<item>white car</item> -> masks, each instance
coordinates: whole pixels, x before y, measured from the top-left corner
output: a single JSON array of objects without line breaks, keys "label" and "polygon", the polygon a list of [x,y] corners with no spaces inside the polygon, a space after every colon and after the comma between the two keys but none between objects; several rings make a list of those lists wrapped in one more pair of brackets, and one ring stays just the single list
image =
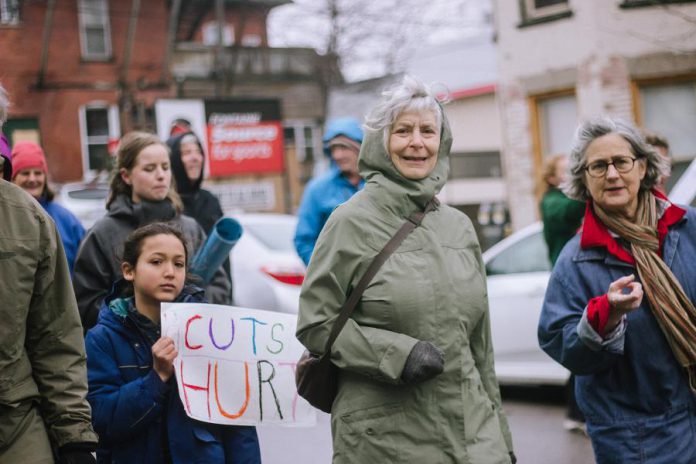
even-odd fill
[{"label": "white car", "polygon": [[550,266],[547,247],[542,234],[542,224],[537,222],[514,233],[484,252],[483,257],[487,272],[489,305],[496,374],[501,384],[564,385],[569,377],[569,372],[540,349],[537,339],[537,327],[546,289],[550,274]]},{"label": "white car", "polygon": [[241,238],[230,252],[235,305],[250,308],[297,314],[299,306],[299,295],[305,272],[305,267],[295,250],[293,241],[297,220],[295,216],[283,214],[261,213],[257,214],[228,214],[242,225],[243,231]]},{"label": "white car", "polygon": [[63,185],[59,191],[56,198],[56,202],[72,212],[78,219],[87,231],[95,222],[107,213],[105,206],[109,191],[109,185],[102,183],[69,183]]},{"label": "white car", "polygon": [[[488,292],[496,373],[500,384],[564,385],[570,373],[540,349],[537,340],[537,327],[550,274],[550,264],[548,260],[548,249],[543,238],[542,223],[536,222],[514,233],[492,247],[483,254],[488,280]],[[669,194],[670,199],[677,204],[696,205],[696,161],[693,161]]]}]

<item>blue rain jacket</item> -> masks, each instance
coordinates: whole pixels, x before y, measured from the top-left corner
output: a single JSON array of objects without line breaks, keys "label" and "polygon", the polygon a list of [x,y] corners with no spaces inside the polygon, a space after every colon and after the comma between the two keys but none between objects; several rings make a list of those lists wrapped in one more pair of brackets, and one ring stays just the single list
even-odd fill
[{"label": "blue rain jacket", "polygon": [[[246,426],[224,426],[197,421],[187,416],[180,400],[174,377],[164,384],[152,367],[151,342],[142,334],[120,304],[108,306],[118,298],[123,283],[118,283],[102,305],[97,325],[87,333],[86,339],[89,391],[87,398],[92,408],[92,422],[100,438],[97,454],[99,463],[157,464],[168,462],[187,464],[192,463],[257,464],[261,462],[259,444],[255,428]],[[195,287],[186,287],[177,300],[181,302],[204,302],[203,291]],[[166,460],[165,450],[167,448],[171,461]]]},{"label": "blue rain jacket", "polygon": [[53,201],[46,201],[42,199],[40,203],[44,209],[51,217],[54,221],[62,241],[71,274],[72,274],[75,260],[80,243],[85,234],[85,229],[75,215],[65,208]]},{"label": "blue rain jacket", "polygon": [[[585,308],[591,298],[605,294],[611,282],[631,274],[639,276],[634,266],[618,259],[602,247],[582,249],[580,245],[581,236],[576,235],[563,250],[550,278],[540,319],[538,337],[543,350],[576,375],[576,396],[578,404],[585,416],[597,464],[696,464],[696,396],[689,388],[686,372],[678,364],[645,296],[640,307],[627,315],[625,331],[620,339],[600,344],[591,343],[579,336],[578,327]],[[688,208],[685,216],[670,228],[663,245],[663,259],[675,275],[692,302],[696,302],[696,276],[693,264],[696,260],[696,209]]]},{"label": "blue rain jacket", "polygon": [[[345,202],[364,186],[364,180],[357,187],[351,184],[342,174],[332,161],[330,170],[309,182],[305,188],[298,212],[298,222],[294,241],[297,252],[306,265],[308,264],[320,232],[330,215],[337,206]],[[353,118],[339,118],[331,121],[327,127],[323,139],[323,146],[324,154],[330,158],[329,141],[336,137],[342,135],[362,144],[363,133],[359,122]]]}]

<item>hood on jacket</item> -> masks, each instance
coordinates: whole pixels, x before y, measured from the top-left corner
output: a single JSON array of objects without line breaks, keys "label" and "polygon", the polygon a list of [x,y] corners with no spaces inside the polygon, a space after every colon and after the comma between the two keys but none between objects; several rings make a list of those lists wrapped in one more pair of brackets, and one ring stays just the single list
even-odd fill
[{"label": "hood on jacket", "polygon": [[203,156],[203,164],[205,164],[205,153],[202,145],[198,137],[190,131],[179,134],[168,139],[166,143],[170,148],[170,158],[172,173],[175,179],[177,192],[184,195],[197,193],[200,189],[203,181],[204,173],[202,168],[199,178],[192,182],[187,175],[181,157],[181,143],[183,138],[191,135],[195,137],[197,143]]},{"label": "hood on jacket", "polygon": [[325,155],[330,158],[331,154],[329,146],[329,142],[334,138],[338,136],[345,136],[361,145],[363,138],[363,131],[360,123],[357,119],[350,117],[343,117],[330,120],[327,125],[322,139],[323,145],[323,150]]},{"label": "hood on jacket", "polygon": [[[113,327],[119,327],[124,323],[128,313],[128,309],[132,300],[132,296],[127,292],[131,285],[121,276],[113,285],[109,293],[101,303],[98,322],[106,324]],[[188,283],[174,301],[178,303],[187,302],[194,302],[207,303],[204,290],[201,288]]]},{"label": "hood on jacket", "polygon": [[436,165],[428,176],[420,180],[407,179],[397,170],[390,157],[385,146],[382,131],[376,131],[368,130],[361,148],[358,164],[360,175],[366,182],[366,189],[385,188],[389,194],[378,196],[383,201],[405,206],[404,213],[410,211],[411,206],[402,200],[406,197],[422,208],[435,195],[441,190],[448,178],[449,170],[449,158],[452,142],[452,136],[448,121],[443,110],[442,115],[441,136]]},{"label": "hood on jacket", "polygon": [[154,202],[142,200],[138,203],[133,203],[131,199],[125,194],[118,194],[109,206],[107,215],[112,217],[125,219],[136,226],[142,226],[154,222],[166,222],[172,220],[177,216],[177,212],[174,206],[169,199]]}]

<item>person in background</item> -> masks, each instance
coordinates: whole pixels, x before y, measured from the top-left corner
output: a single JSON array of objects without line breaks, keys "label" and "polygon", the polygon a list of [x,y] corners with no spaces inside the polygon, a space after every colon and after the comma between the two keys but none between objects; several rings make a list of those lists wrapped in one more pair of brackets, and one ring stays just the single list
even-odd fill
[{"label": "person in background", "polygon": [[187,132],[191,132],[192,128],[191,123],[186,119],[182,118],[178,118],[171,122],[170,131],[170,138]]},{"label": "person in background", "polygon": [[94,427],[99,434],[98,462],[163,464],[176,463],[218,463],[257,464],[261,462],[258,438],[254,427],[212,424],[191,419],[187,416],[178,393],[173,362],[177,352],[173,339],[161,336],[160,310],[162,302],[206,303],[202,289],[186,283],[188,252],[185,237],[179,229],[167,223],[153,223],[134,230],[125,241],[121,266],[123,278],[116,282],[111,293],[103,302],[97,325],[88,332],[86,339],[89,386],[88,399],[92,406]]},{"label": "person in background", "polygon": [[[85,350],[77,307],[72,289],[66,257],[56,228],[46,211],[23,190],[10,182],[12,170],[9,152],[3,151],[0,160],[3,165],[3,177],[0,181],[0,303],[0,441],[0,463],[75,464],[89,464],[95,462],[92,452],[96,447],[97,437],[92,428],[90,407],[86,399],[87,387]],[[8,96],[0,84],[0,132],[7,115]]]},{"label": "person in background", "polygon": [[585,418],[597,463],[691,464],[696,462],[696,310],[696,275],[693,264],[696,259],[696,208],[674,206],[654,185],[667,171],[669,162],[645,142],[634,125],[617,119],[602,117],[585,122],[577,130],[570,157],[569,178],[563,190],[571,198],[588,202],[581,233],[573,238],[562,251],[551,274],[539,322],[538,336],[541,349],[576,375],[576,398]]},{"label": "person in background", "polygon": [[549,261],[554,265],[563,247],[579,230],[585,210],[585,204],[569,198],[561,191],[560,186],[565,179],[568,165],[568,159],[566,155],[556,155],[548,158],[544,164],[542,176],[542,196],[540,207],[543,225],[543,233],[549,252]]},{"label": "person in background", "polygon": [[70,211],[53,201],[56,196],[48,184],[48,169],[43,149],[36,142],[26,141],[19,141],[12,147],[12,164],[13,170],[12,181],[35,198],[52,218],[55,223],[61,238],[68,262],[69,268],[72,273],[77,252],[80,243],[85,234],[85,230],[80,222]]},{"label": "person in background", "polygon": [[662,156],[670,162],[670,171],[665,175],[661,176],[656,185],[656,188],[660,190],[662,193],[666,194],[666,183],[671,173],[671,166],[670,147],[666,138],[658,134],[648,131],[644,131],[645,142],[653,147],[658,154]]},{"label": "person in background", "polygon": [[[224,215],[218,198],[210,192],[201,188],[204,177],[205,156],[202,144],[196,135],[190,131],[184,131],[166,140],[170,150],[171,168],[177,191],[184,205],[184,214],[194,218],[209,236],[214,225]],[[231,270],[229,258],[223,264],[223,268],[227,274],[231,284]]]},{"label": "person in background", "polygon": [[323,139],[324,154],[331,159],[331,167],[329,171],[309,182],[305,188],[298,212],[298,222],[294,239],[295,246],[298,254],[305,264],[308,264],[318,237],[329,216],[336,207],[346,201],[365,185],[358,171],[358,157],[363,137],[362,129],[358,120],[351,118],[339,118],[330,121],[326,129]]},{"label": "person in background", "polygon": [[[577,233],[582,221],[585,210],[585,203],[568,198],[559,188],[566,178],[568,166],[568,157],[562,154],[549,157],[544,164],[542,176],[542,199],[540,205],[543,227],[544,238],[548,248],[550,261],[553,266],[566,243]],[[578,407],[575,397],[575,377],[572,372],[566,385],[566,401],[567,405],[566,418],[563,423],[565,430],[585,432],[584,416]]]},{"label": "person in background", "polygon": [[170,152],[171,169],[177,191],[184,205],[184,214],[194,218],[207,234],[211,232],[213,225],[224,215],[218,198],[207,190],[201,188],[204,176],[205,157],[203,147],[196,135],[189,131],[174,136],[167,140]]},{"label": "person in background", "polygon": [[[121,272],[119,250],[128,234],[140,226],[155,222],[172,222],[179,225],[196,252],[204,243],[207,235],[194,219],[182,214],[183,207],[180,199],[172,184],[168,146],[155,135],[143,132],[131,132],[123,137],[119,144],[115,169],[110,186],[110,191],[106,206],[108,214],[96,222],[86,235],[79,249],[75,265],[73,283],[84,327],[86,331],[96,323],[100,305]],[[205,290],[213,304],[231,304],[230,283],[224,270],[220,267]]]},{"label": "person in background", "polygon": [[[508,464],[515,461],[512,442],[494,370],[485,270],[474,227],[467,216],[448,205],[438,204],[388,258],[364,292],[358,305],[328,353],[338,369],[338,392],[331,409],[334,463],[443,463]],[[334,210],[320,235],[301,290],[296,338],[313,354],[324,355],[326,342],[342,306],[378,252],[415,211],[422,211],[447,182],[452,136],[446,117],[432,89],[407,75],[402,82],[385,92],[366,122],[367,134],[360,153],[360,172],[366,180],[365,188]]]}]

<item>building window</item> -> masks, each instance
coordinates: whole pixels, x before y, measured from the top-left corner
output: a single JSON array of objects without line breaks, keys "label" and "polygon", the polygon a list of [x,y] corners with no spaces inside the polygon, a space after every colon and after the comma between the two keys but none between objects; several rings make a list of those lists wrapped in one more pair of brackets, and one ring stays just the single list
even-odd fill
[{"label": "building window", "polygon": [[110,151],[115,141],[119,139],[120,131],[118,116],[118,110],[115,105],[93,104],[81,108],[80,126],[83,150],[83,162],[85,177],[91,177],[101,173],[108,175],[112,166],[112,157]]},{"label": "building window", "polygon": [[568,154],[570,149],[578,122],[576,97],[574,93],[566,93],[559,95],[536,98],[532,109],[534,113],[532,121],[533,125],[533,138],[535,142],[535,150],[539,166],[547,156],[559,154]]},{"label": "building window", "polygon": [[261,46],[262,42],[262,39],[260,35],[256,34],[246,34],[242,39],[242,45],[246,47],[257,47]]},{"label": "building window", "polygon": [[[203,25],[202,30],[202,37],[204,45],[214,46],[218,44],[218,23],[215,21],[210,21]],[[223,25],[222,40],[224,46],[230,46],[234,44],[234,28],[228,24]]]},{"label": "building window", "polygon": [[485,178],[502,178],[502,173],[500,152],[496,151],[480,152],[452,153],[450,156],[450,179]]},{"label": "building window", "polygon": [[81,54],[83,59],[92,61],[102,61],[110,59],[112,55],[108,6],[107,0],[78,0],[81,49]]},{"label": "building window", "polygon": [[519,0],[520,4],[521,22],[519,26],[523,27],[545,22],[553,21],[572,16],[572,12],[570,8],[568,0]]},{"label": "building window", "polygon": [[321,129],[315,121],[300,119],[298,120],[288,120],[283,122],[285,138],[285,146],[293,146],[297,157],[297,161],[301,163],[313,163],[320,160],[323,156],[317,156],[322,151],[321,140]]},{"label": "building window", "polygon": [[0,0],[0,25],[15,25],[19,24],[20,20],[20,13],[19,0]]},{"label": "building window", "polygon": [[653,85],[639,85],[640,111],[640,121],[641,126],[666,138],[670,146],[670,154],[673,164],[673,172],[666,186],[667,192],[690,163],[696,156],[696,92],[696,80],[683,82]]}]

